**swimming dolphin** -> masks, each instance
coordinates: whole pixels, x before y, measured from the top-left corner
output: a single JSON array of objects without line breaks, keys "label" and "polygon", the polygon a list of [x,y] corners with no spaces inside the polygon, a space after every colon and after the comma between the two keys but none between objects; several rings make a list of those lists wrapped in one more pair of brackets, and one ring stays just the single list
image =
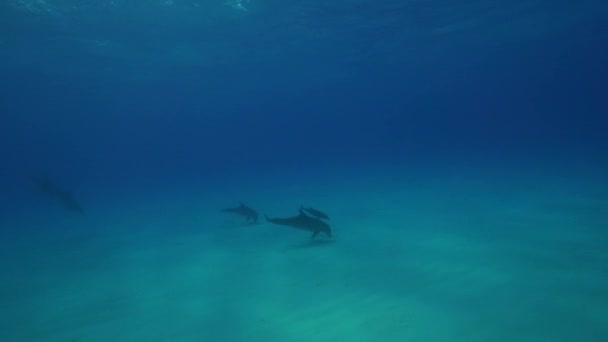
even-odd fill
[{"label": "swimming dolphin", "polygon": [[267,221],[275,224],[287,226],[295,228],[312,232],[312,238],[314,238],[321,232],[325,233],[329,237],[331,237],[331,229],[329,225],[323,221],[317,218],[309,216],[304,212],[301,208],[298,215],[296,216],[285,218],[270,218],[265,215]]},{"label": "swimming dolphin", "polygon": [[75,198],[71,192],[60,189],[57,185],[47,178],[43,178],[31,177],[31,178],[34,183],[41,191],[54,198],[63,204],[66,210],[67,210],[84,214],[84,210]]},{"label": "swimming dolphin", "polygon": [[259,215],[257,211],[245,205],[244,203],[240,202],[240,204],[238,207],[221,209],[221,212],[225,212],[232,213],[245,217],[247,222],[257,223]]},{"label": "swimming dolphin", "polygon": [[316,217],[317,218],[329,220],[329,218],[327,214],[317,209],[310,207],[306,208],[306,207],[301,206],[300,210],[302,210],[311,215]]}]

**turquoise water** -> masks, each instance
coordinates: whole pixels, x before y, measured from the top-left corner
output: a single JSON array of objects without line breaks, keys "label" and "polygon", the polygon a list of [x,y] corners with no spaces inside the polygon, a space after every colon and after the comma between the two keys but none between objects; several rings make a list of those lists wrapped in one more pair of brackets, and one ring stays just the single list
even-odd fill
[{"label": "turquoise water", "polygon": [[97,213],[75,218],[45,206],[3,223],[17,232],[2,237],[7,245],[2,251],[2,333],[6,341],[208,341],[331,341],[341,338],[358,341],[382,340],[387,341],[600,341],[608,334],[606,320],[606,234],[608,195],[605,176],[592,169],[555,169],[548,177],[546,170],[478,168],[452,166],[442,171],[376,168],[340,179],[321,177],[303,180],[292,175],[261,185],[232,184],[249,189],[239,194],[268,214],[292,213],[299,204],[289,198],[315,204],[329,212],[335,239],[310,239],[309,233],[264,223],[246,226],[240,218],[218,213],[218,205],[233,203],[234,191],[210,193],[201,187],[178,189],[170,193],[100,203]]}]

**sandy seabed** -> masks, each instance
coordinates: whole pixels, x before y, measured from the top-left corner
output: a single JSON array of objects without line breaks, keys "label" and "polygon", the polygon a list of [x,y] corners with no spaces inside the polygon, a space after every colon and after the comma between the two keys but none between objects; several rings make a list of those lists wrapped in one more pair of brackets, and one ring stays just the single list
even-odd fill
[{"label": "sandy seabed", "polygon": [[[491,172],[462,172],[430,175],[394,172],[387,177],[374,173],[323,181],[283,179],[270,186],[247,186],[247,193],[230,192],[207,194],[201,189],[107,203],[89,209],[85,216],[70,215],[50,205],[4,221],[0,262],[0,341],[349,341],[535,341],[608,341],[608,182],[575,174],[547,177],[519,172],[517,177],[505,178]],[[240,199],[272,216],[293,216],[301,204],[312,205],[330,213],[335,238],[311,240],[308,233],[266,223],[246,225],[238,218],[218,212],[219,208],[234,204]]]}]

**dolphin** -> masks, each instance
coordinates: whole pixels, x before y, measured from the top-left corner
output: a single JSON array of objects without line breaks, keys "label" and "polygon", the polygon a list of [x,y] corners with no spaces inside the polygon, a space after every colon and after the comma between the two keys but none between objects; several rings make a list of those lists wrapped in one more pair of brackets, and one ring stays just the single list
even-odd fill
[{"label": "dolphin", "polygon": [[257,223],[259,215],[257,211],[245,205],[244,203],[240,202],[240,205],[237,207],[221,209],[221,212],[225,212],[232,213],[245,217],[247,222]]},{"label": "dolphin", "polygon": [[302,205],[300,209],[313,216],[320,219],[324,219],[329,220],[329,216],[325,213],[317,209],[311,207],[307,207],[307,208],[303,206]]},{"label": "dolphin", "polygon": [[312,238],[314,238],[321,232],[325,233],[329,237],[331,237],[331,229],[329,225],[325,222],[317,218],[309,216],[305,213],[303,209],[300,209],[298,215],[296,216],[284,218],[270,218],[265,215],[267,221],[275,224],[287,226],[295,228],[312,232]]},{"label": "dolphin", "polygon": [[84,215],[84,210],[75,198],[71,192],[63,190],[57,186],[57,185],[47,178],[43,178],[31,177],[31,178],[34,183],[41,191],[54,198],[63,204],[66,210],[77,212]]}]

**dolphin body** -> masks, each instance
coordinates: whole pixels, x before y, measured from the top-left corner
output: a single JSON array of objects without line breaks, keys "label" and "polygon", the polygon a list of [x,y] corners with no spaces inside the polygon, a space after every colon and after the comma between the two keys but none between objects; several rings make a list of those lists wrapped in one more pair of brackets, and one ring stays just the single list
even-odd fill
[{"label": "dolphin body", "polygon": [[31,178],[34,183],[41,191],[54,198],[64,205],[66,210],[84,214],[84,210],[75,198],[71,192],[63,190],[57,186],[57,185],[47,178],[43,178],[31,177]]},{"label": "dolphin body", "polygon": [[301,208],[300,209],[313,216],[317,218],[322,219],[329,220],[329,216],[325,213],[317,209],[311,207],[307,207],[301,206]]},{"label": "dolphin body", "polygon": [[329,237],[331,237],[331,229],[329,225],[325,222],[317,218],[313,217],[307,215],[303,209],[300,209],[298,215],[296,216],[284,218],[270,218],[266,216],[266,221],[279,225],[288,226],[294,228],[312,232],[312,238],[314,238],[321,232],[325,233]]},{"label": "dolphin body", "polygon": [[257,223],[259,215],[257,211],[245,205],[244,203],[240,202],[240,204],[238,207],[221,209],[221,212],[233,213],[241,216],[245,217],[247,222]]}]

